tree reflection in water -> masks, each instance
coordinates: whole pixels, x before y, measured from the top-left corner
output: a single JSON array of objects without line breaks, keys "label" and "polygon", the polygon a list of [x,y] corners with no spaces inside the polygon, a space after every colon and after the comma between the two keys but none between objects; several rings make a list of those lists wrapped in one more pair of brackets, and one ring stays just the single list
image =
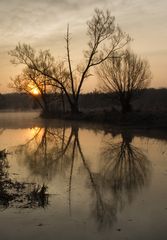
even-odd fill
[{"label": "tree reflection in water", "polygon": [[[126,204],[132,202],[136,194],[140,190],[149,183],[150,177],[150,162],[140,149],[137,147],[133,146],[132,142],[133,136],[128,132],[121,132],[121,140],[118,144],[113,142],[113,137],[111,136],[105,140],[102,149],[101,155],[102,165],[100,173],[98,177],[98,185],[101,192],[103,192],[103,196],[108,193],[111,195],[107,199],[103,198],[103,207],[101,211],[101,214],[97,214],[97,218],[99,222],[101,227],[106,225],[105,218],[108,218],[108,212],[110,211],[113,215],[113,219],[116,218],[117,212],[123,210]],[[98,212],[99,206],[95,206],[97,207],[96,211]],[[107,222],[111,224],[113,222],[109,221]]]},{"label": "tree reflection in water", "polygon": [[130,133],[126,132],[121,133],[122,140],[118,143],[113,143],[111,138],[106,141],[102,152],[102,156],[104,160],[104,165],[102,169],[101,174],[103,175],[103,179],[110,184],[110,186],[115,193],[122,191],[126,191],[129,196],[129,201],[131,197],[130,195],[142,188],[148,181],[149,179],[150,167],[150,163],[148,159],[138,147],[133,146],[132,141],[133,137]]},{"label": "tree reflection in water", "polygon": [[27,164],[32,174],[41,176],[44,181],[49,181],[57,174],[59,174],[68,177],[69,186],[68,190],[69,212],[72,213],[71,193],[72,189],[74,168],[76,160],[81,160],[80,165],[84,170],[87,177],[87,187],[91,189],[92,196],[91,197],[91,214],[96,221],[100,229],[112,225],[116,220],[117,214],[119,210],[123,209],[127,201],[130,203],[137,192],[149,181],[150,171],[150,164],[146,157],[139,148],[136,147],[131,144],[133,136],[131,136],[125,132],[122,133],[122,140],[118,143],[113,143],[113,139],[112,136],[106,141],[102,148],[101,157],[101,166],[98,172],[94,173],[89,165],[90,160],[85,157],[79,137],[79,129],[76,125],[71,127],[71,129],[65,127],[61,128],[49,128],[37,129],[32,138],[24,145],[18,147],[17,150],[19,153],[23,153],[22,158],[24,164]]},{"label": "tree reflection in water", "polygon": [[66,128],[59,128],[55,129],[44,127],[46,128],[39,128],[33,129],[33,135],[29,141],[23,145],[17,146],[16,151],[17,154],[21,155],[21,162],[28,166],[30,170],[32,175],[38,176],[45,182],[50,181],[54,177],[56,173],[60,173],[65,174],[65,170],[70,164],[70,160],[68,155],[66,153],[70,145],[72,134],[67,137]]}]

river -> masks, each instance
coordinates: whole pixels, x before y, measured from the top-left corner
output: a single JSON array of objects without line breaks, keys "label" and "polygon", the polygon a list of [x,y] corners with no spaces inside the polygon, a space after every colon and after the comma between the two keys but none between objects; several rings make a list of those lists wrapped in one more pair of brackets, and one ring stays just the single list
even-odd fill
[{"label": "river", "polygon": [[160,130],[136,129],[122,129],[99,125],[73,122],[66,122],[55,120],[43,120],[38,117],[38,113],[30,113],[0,113],[0,150],[5,149],[5,154],[0,157],[0,235],[2,239],[25,239],[50,239],[92,239],[136,240],[147,239],[167,239],[167,136],[165,132]]}]

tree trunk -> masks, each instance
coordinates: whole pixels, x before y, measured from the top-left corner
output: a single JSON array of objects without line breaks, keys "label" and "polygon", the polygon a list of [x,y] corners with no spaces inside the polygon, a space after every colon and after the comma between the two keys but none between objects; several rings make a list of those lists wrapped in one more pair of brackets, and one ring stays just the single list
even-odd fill
[{"label": "tree trunk", "polygon": [[65,101],[63,91],[61,91],[61,95],[62,105],[62,109],[63,113],[65,113],[65,109],[66,111],[65,106]]},{"label": "tree trunk", "polygon": [[80,112],[79,109],[78,101],[76,101],[72,103],[71,106],[71,114],[75,116],[78,115],[79,115]]},{"label": "tree trunk", "polygon": [[122,110],[121,108],[122,112],[123,114],[124,112],[124,114],[132,111],[132,106],[129,100],[128,99],[124,99],[122,100],[121,101],[121,106]]},{"label": "tree trunk", "polygon": [[50,111],[49,108],[48,99],[48,95],[45,93],[41,95],[41,97],[43,104],[44,110],[43,108],[43,113],[47,115],[47,113],[48,115]]}]

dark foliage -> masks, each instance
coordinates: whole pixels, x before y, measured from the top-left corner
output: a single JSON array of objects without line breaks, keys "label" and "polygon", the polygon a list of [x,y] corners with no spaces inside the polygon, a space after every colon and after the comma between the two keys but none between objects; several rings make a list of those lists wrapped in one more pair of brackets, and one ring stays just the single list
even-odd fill
[{"label": "dark foliage", "polygon": [[[136,95],[132,103],[134,111],[141,112],[139,111],[150,112],[167,112],[167,89],[163,89],[147,89],[142,91],[135,94]],[[101,111],[106,111],[115,110],[119,111],[120,109],[119,101],[114,93],[110,94],[98,93],[88,93],[80,95],[80,101],[81,111],[88,111],[92,110],[96,112]],[[31,97],[23,93],[18,94],[18,93],[10,93],[6,94],[0,94],[0,109],[7,110],[11,109],[12,110],[27,110],[38,109],[37,105]],[[55,103],[54,99],[54,95],[50,95],[50,108],[53,113],[62,112],[63,108],[61,104],[61,100]],[[67,101],[65,100],[65,111],[70,110]]]}]

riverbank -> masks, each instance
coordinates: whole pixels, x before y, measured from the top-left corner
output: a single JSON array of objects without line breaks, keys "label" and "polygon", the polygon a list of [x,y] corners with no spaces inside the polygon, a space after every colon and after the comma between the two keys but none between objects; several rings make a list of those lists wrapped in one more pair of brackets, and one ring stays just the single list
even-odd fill
[{"label": "riverbank", "polygon": [[74,115],[69,112],[64,113],[60,113],[45,115],[41,115],[42,118],[47,119],[51,118],[52,119],[58,119],[68,121],[69,121],[89,122],[94,123],[107,124],[120,127],[126,127],[157,128],[166,128],[167,130],[167,112],[139,112],[139,111],[123,114],[117,111],[109,111],[103,110],[105,111],[92,111],[80,112],[79,114],[75,115]]},{"label": "riverbank", "polygon": [[4,112],[0,112],[0,128],[4,129],[8,127],[15,128],[29,127],[30,128],[43,126],[43,124],[54,126],[58,126],[61,122],[62,123],[67,126],[76,125],[81,126],[86,125],[90,125],[91,127],[100,128],[102,127],[119,129],[120,128],[145,129],[158,129],[167,130],[167,113],[163,112],[133,112],[125,114],[121,114],[120,112],[114,111],[86,111],[82,112],[77,115],[73,115],[69,112],[63,113],[58,112],[55,114],[41,115],[39,111],[25,112],[20,112],[6,111]]}]

